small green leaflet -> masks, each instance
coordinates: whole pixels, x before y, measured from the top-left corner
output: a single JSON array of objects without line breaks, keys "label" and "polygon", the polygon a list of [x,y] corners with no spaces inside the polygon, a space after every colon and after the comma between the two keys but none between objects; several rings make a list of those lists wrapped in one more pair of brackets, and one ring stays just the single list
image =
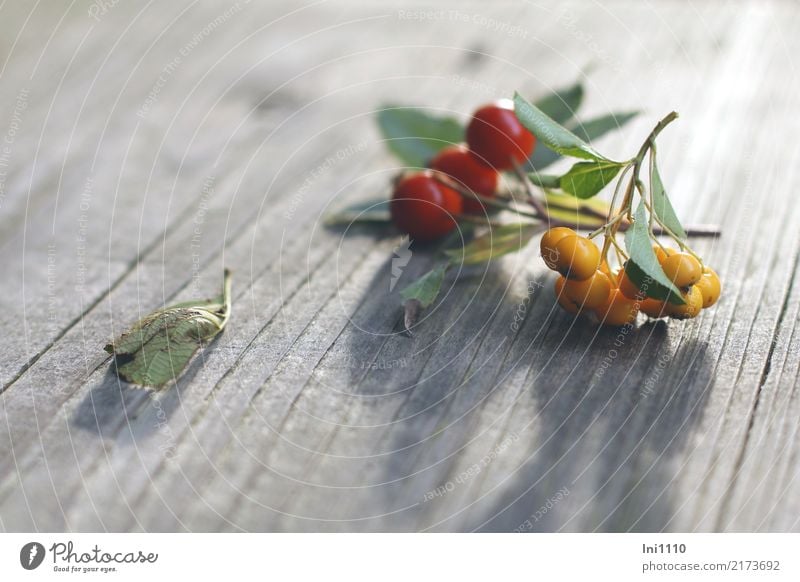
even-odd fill
[{"label": "small green leaflet", "polygon": [[422,308],[427,308],[434,302],[440,290],[446,272],[450,264],[446,262],[437,266],[400,292],[401,296],[405,301],[412,300],[417,300]]},{"label": "small green leaflet", "polygon": [[505,224],[497,227],[477,238],[460,249],[445,250],[449,260],[438,265],[404,289],[399,293],[403,299],[405,329],[409,336],[422,310],[428,308],[439,295],[447,269],[452,265],[473,265],[489,261],[500,256],[516,251],[526,246],[536,232],[540,230],[542,226],[530,223]]},{"label": "small green leaflet", "polygon": [[527,173],[529,178],[533,184],[542,188],[555,189],[560,188],[560,177],[552,174],[544,174],[537,171]]},{"label": "small green leaflet", "polygon": [[411,330],[416,323],[421,311],[431,305],[439,294],[446,272],[450,265],[449,261],[440,264],[400,292],[403,299],[404,315],[404,326],[407,334],[411,335]]},{"label": "small green leaflet", "polygon": [[653,158],[651,167],[650,186],[653,212],[676,236],[682,239],[686,239],[686,234],[669,200],[664,187],[657,167],[655,158]]},{"label": "small green leaflet", "polygon": [[574,117],[583,100],[584,92],[583,86],[579,82],[567,87],[556,91],[534,102],[535,106],[546,115],[558,123],[564,124]]},{"label": "small green leaflet", "polygon": [[606,160],[606,158],[589,145],[567,129],[552,119],[516,92],[514,98],[515,112],[520,122],[542,142],[551,149],[560,154],[590,160]]},{"label": "small green leaflet", "polygon": [[381,132],[391,151],[410,167],[424,168],[440,149],[464,141],[464,128],[456,119],[433,116],[417,108],[394,106],[385,106],[378,114],[377,119]]},{"label": "small green leaflet", "polygon": [[223,330],[228,320],[231,308],[231,273],[226,268],[222,293],[214,299],[184,302],[157,311],[140,320],[113,342],[105,346],[106,352],[113,354],[118,375],[124,380],[139,385],[159,388],[179,377],[197,350],[212,339]]},{"label": "small green leaflet", "polygon": [[489,261],[493,259],[519,250],[525,247],[537,231],[541,231],[541,226],[533,223],[513,223],[503,225],[492,229],[488,232],[477,238],[461,249],[447,250],[446,254],[454,264],[474,265]]},{"label": "small green leaflet", "polygon": [[354,204],[333,212],[325,217],[324,222],[325,226],[348,226],[353,223],[388,224],[391,220],[388,202],[385,198]]},{"label": "small green leaflet", "polygon": [[634,223],[627,231],[625,235],[625,243],[629,256],[629,260],[625,265],[626,272],[631,280],[650,297],[663,300],[667,300],[675,304],[685,304],[679,290],[667,277],[660,265],[652,247],[652,243],[649,233],[648,221],[644,204],[640,203],[634,215]]},{"label": "small green leaflet", "polygon": [[[611,131],[620,128],[636,116],[639,112],[627,112],[623,113],[613,113],[605,115],[582,122],[574,120],[565,126],[577,136],[589,143]],[[562,157],[544,145],[537,145],[529,160],[530,164],[538,170],[542,170]]]},{"label": "small green leaflet", "polygon": [[560,189],[581,199],[591,198],[600,192],[605,186],[609,184],[625,165],[620,163],[607,161],[598,161],[594,162],[578,162],[565,174],[559,180]]}]

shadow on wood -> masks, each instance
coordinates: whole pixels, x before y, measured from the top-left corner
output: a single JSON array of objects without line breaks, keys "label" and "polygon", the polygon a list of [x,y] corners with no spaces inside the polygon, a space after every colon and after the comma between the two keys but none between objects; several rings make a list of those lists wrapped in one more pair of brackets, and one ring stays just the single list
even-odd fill
[{"label": "shadow on wood", "polygon": [[[681,497],[670,490],[691,450],[693,431],[703,417],[713,370],[706,358],[706,342],[693,338],[681,342],[673,352],[669,348],[669,324],[661,321],[641,325],[625,337],[626,346],[613,350],[620,336],[616,329],[602,329],[587,342],[585,330],[567,329],[564,339],[580,350],[587,347],[596,353],[571,370],[564,370],[563,379],[552,374],[529,389],[538,410],[536,432],[519,441],[519,446],[529,446],[530,451],[504,491],[473,527],[488,531],[660,531],[668,528]],[[559,350],[565,329],[563,324],[554,326],[542,350]]]},{"label": "shadow on wood", "polygon": [[[71,422],[76,427],[92,433],[96,433],[98,437],[133,444],[143,441],[166,426],[170,418],[179,405],[183,391],[189,386],[204,364],[205,358],[212,355],[219,335],[197,353],[181,376],[173,383],[159,390],[146,389],[126,382],[117,375],[114,362],[110,363],[107,372],[99,384],[91,389],[74,413]],[[128,420],[146,415],[152,416],[151,422],[138,422],[133,426]],[[130,439],[120,438],[123,434],[129,434]],[[126,424],[129,431],[123,430]]]}]

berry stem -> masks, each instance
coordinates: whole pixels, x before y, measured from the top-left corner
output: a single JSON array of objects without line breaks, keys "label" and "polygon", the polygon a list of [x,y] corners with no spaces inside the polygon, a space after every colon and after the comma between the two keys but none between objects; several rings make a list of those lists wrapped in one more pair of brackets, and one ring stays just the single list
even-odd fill
[{"label": "berry stem", "polygon": [[514,172],[525,188],[528,200],[538,215],[541,220],[550,219],[546,208],[536,194],[532,183],[520,164],[515,161],[513,167]]},{"label": "berry stem", "polygon": [[633,194],[635,189],[639,188],[641,182],[640,177],[641,167],[648,150],[655,148],[655,139],[666,126],[673,121],[678,118],[678,113],[673,111],[659,121],[640,148],[637,154],[633,160],[633,171],[622,206],[630,218],[632,212],[631,208],[633,200]]},{"label": "berry stem", "polygon": [[446,174],[433,170],[433,176],[435,180],[443,185],[456,191],[463,196],[477,200],[488,206],[506,210],[525,216],[532,218],[540,218],[537,214],[523,210],[505,202],[502,202],[494,198],[483,196],[464,187],[451,178]]},{"label": "berry stem", "polygon": [[652,178],[654,174],[656,159],[656,144],[652,142],[651,146],[649,160],[649,173],[650,177],[648,195],[645,200],[649,200],[650,206],[648,209],[650,212],[648,226],[649,230],[652,234],[655,220],[655,217],[652,209],[655,205],[653,197],[653,182]]},{"label": "berry stem", "polygon": [[672,111],[661,120],[657,124],[648,136],[634,159],[635,174],[638,180],[638,169],[640,169],[641,165],[648,150],[654,147],[655,139],[665,127],[678,118],[678,112]]},{"label": "berry stem", "polygon": [[[640,148],[637,154],[629,163],[619,177],[612,201],[609,216],[613,211],[614,205],[629,168],[632,168],[632,173],[625,189],[625,193],[617,214],[608,220],[607,224],[590,235],[589,239],[603,232],[605,239],[601,255],[603,260],[607,260],[607,255],[612,243],[618,253],[622,250],[616,242],[616,235],[620,228],[633,222],[632,209],[634,195],[637,191],[647,205],[647,194],[640,176],[641,168],[648,151],[655,149],[655,139],[666,126],[679,116],[674,110],[658,122]],[[671,231],[659,221],[661,228],[671,235]],[[652,227],[653,212],[650,214],[650,231],[653,232]],[[622,219],[627,217],[627,223]]]},{"label": "berry stem", "polygon": [[628,164],[622,171],[617,182],[609,207],[609,211],[606,218],[607,222],[611,221],[614,206],[621,190],[621,186],[624,180],[626,174],[631,170],[633,166],[632,164]]}]

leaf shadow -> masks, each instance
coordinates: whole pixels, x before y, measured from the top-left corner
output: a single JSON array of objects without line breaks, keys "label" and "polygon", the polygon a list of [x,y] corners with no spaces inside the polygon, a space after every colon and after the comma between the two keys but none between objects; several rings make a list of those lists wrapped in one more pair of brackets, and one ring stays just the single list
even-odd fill
[{"label": "leaf shadow", "polygon": [[109,365],[103,377],[90,391],[78,406],[70,421],[72,425],[87,432],[95,434],[98,438],[114,440],[121,444],[140,444],[166,427],[170,418],[180,405],[182,393],[191,385],[193,380],[202,368],[205,359],[212,353],[219,338],[219,334],[193,358],[182,374],[177,380],[158,390],[145,388],[126,382],[118,376],[113,358],[109,358]]},{"label": "leaf shadow", "polygon": [[[500,262],[468,268],[459,274],[452,273],[446,278],[439,300],[425,311],[411,338],[402,333],[402,311],[399,298],[387,293],[386,288],[392,274],[390,258],[377,271],[363,293],[364,301],[353,318],[354,333],[348,334],[346,344],[340,348],[349,363],[349,386],[367,417],[381,419],[377,426],[359,429],[361,442],[370,443],[367,455],[370,463],[380,463],[383,486],[362,492],[377,497],[366,504],[391,512],[398,506],[414,507],[392,516],[390,530],[413,530],[426,509],[419,503],[428,489],[435,486],[431,471],[417,472],[422,458],[433,457],[448,465],[452,460],[452,445],[459,445],[469,438],[467,424],[460,420],[479,407],[494,386],[487,378],[496,375],[499,362],[491,362],[494,353],[508,341],[502,338],[500,346],[487,345],[496,335],[496,326],[506,327],[505,316],[514,312],[517,300],[507,293],[510,275]],[[419,253],[408,265],[397,285],[400,289],[435,265],[434,253]],[[362,468],[354,463],[342,471],[360,475]],[[371,334],[368,325],[374,330],[392,330],[381,336]]]}]

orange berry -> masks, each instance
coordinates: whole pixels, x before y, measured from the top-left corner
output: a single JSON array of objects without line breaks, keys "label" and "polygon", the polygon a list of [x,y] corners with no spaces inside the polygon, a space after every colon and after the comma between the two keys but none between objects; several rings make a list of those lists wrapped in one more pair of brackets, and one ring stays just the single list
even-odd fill
[{"label": "orange berry", "polygon": [[660,318],[665,316],[667,307],[666,303],[663,301],[651,298],[647,298],[640,302],[640,311],[652,318]]},{"label": "orange berry", "polygon": [[594,311],[600,320],[601,324],[616,326],[620,326],[634,321],[637,315],[637,304],[624,296],[620,290],[616,289],[609,295],[608,300],[601,306]]},{"label": "orange berry", "polygon": [[678,319],[687,319],[695,317],[699,314],[703,306],[703,295],[698,287],[695,285],[690,287],[688,291],[682,294],[683,298],[686,303],[683,305],[677,305],[669,303],[666,304],[666,313],[671,317]]},{"label": "orange berry", "polygon": [[604,273],[608,276],[613,288],[619,287],[619,277],[621,269],[620,268],[612,269],[608,264],[604,258],[598,270]]},{"label": "orange berry", "polygon": [[646,296],[633,281],[629,278],[626,271],[622,270],[620,274],[619,283],[619,289],[628,299],[637,300],[641,300]]},{"label": "orange berry", "polygon": [[695,285],[701,292],[703,299],[703,307],[707,308],[715,304],[719,298],[721,293],[721,283],[717,274],[711,269],[706,267],[700,280]]},{"label": "orange berry", "polygon": [[587,238],[576,235],[570,235],[563,238],[555,245],[557,270],[568,279],[583,280],[591,278],[599,267],[601,258],[599,250],[595,244]]},{"label": "orange berry", "polygon": [[557,270],[557,260],[558,256],[555,250],[556,244],[562,239],[567,236],[576,235],[575,231],[566,227],[555,227],[545,232],[541,239],[540,248],[541,255],[546,265],[553,270]]},{"label": "orange berry", "polygon": [[689,254],[680,252],[668,256],[662,264],[662,268],[668,279],[674,283],[677,287],[686,288],[693,285],[699,281],[702,275],[702,268],[698,260]]},{"label": "orange berry", "polygon": [[657,260],[661,265],[668,257],[673,255],[678,252],[675,249],[667,247],[662,247],[659,245],[653,245],[653,249],[655,253]]},{"label": "orange berry", "polygon": [[582,308],[593,309],[603,305],[607,300],[613,288],[610,278],[606,274],[601,271],[596,271],[594,275],[588,279],[584,280],[567,280],[563,287],[567,297]]},{"label": "orange berry", "polygon": [[558,302],[563,309],[570,313],[577,315],[580,311],[581,306],[568,297],[565,292],[564,287],[567,280],[563,276],[559,276],[555,282],[555,292]]}]

